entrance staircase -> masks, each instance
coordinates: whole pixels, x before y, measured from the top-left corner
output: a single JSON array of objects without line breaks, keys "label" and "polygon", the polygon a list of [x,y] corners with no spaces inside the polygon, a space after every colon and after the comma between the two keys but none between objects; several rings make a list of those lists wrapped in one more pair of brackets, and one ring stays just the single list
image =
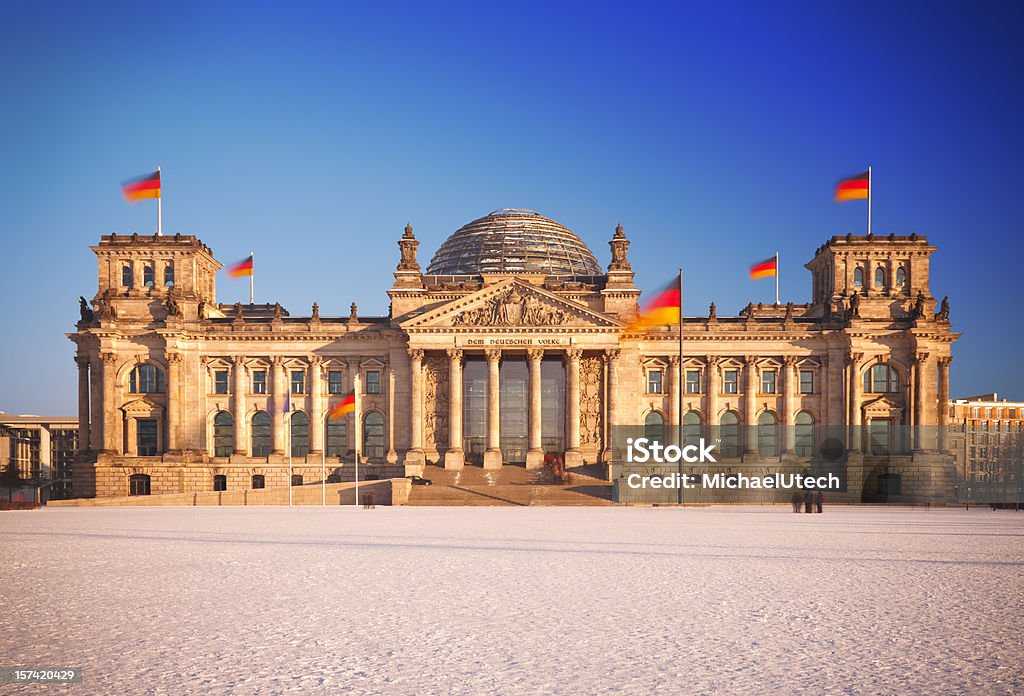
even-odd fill
[{"label": "entrance staircase", "polygon": [[612,505],[612,483],[586,474],[573,473],[571,484],[543,484],[544,470],[527,470],[520,466],[507,465],[499,469],[485,470],[477,466],[467,465],[461,470],[446,470],[440,467],[427,465],[422,477],[433,481],[431,486],[413,486],[407,504],[415,506],[524,506],[532,505],[575,506]]}]

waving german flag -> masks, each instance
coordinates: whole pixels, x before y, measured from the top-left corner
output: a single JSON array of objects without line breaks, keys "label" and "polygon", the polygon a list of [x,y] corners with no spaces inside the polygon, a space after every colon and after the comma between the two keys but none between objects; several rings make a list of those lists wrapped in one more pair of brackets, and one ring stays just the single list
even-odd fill
[{"label": "waving german flag", "polygon": [[355,411],[355,393],[352,392],[336,405],[328,411],[328,419],[334,419]]},{"label": "waving german flag", "polygon": [[770,258],[752,265],[749,272],[751,279],[756,279],[777,276],[778,260],[776,256]]},{"label": "waving german flag", "polygon": [[252,253],[246,259],[232,266],[228,270],[228,276],[233,278],[237,277],[252,276],[253,274],[254,261]]},{"label": "waving german flag", "polygon": [[676,277],[650,300],[642,306],[639,316],[629,325],[629,330],[636,330],[659,325],[679,324],[681,315],[681,277]]},{"label": "waving german flag", "polygon": [[860,174],[842,179],[836,184],[835,193],[836,202],[842,202],[859,199],[868,199],[870,192],[870,169]]},{"label": "waving german flag", "polygon": [[152,173],[123,182],[122,186],[123,194],[126,200],[131,201],[136,201],[144,199],[161,197],[161,186],[160,171],[158,170]]}]

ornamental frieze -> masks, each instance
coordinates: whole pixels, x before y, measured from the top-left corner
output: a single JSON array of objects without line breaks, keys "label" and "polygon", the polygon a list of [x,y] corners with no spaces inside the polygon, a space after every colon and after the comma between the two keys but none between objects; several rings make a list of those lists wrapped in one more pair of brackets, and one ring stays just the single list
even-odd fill
[{"label": "ornamental frieze", "polygon": [[453,319],[452,326],[557,326],[565,324],[571,317],[567,312],[544,304],[534,296],[521,294],[514,284],[504,292],[486,301],[482,306],[456,315]]}]

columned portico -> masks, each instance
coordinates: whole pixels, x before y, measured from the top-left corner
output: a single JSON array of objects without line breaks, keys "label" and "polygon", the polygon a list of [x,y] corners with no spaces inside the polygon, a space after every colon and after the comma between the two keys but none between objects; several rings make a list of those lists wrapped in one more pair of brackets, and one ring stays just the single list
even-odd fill
[{"label": "columned portico", "polygon": [[526,457],[526,469],[539,468],[544,464],[544,451],[542,445],[542,402],[541,379],[541,365],[544,355],[543,349],[529,349],[527,353],[529,372],[529,422],[528,426],[529,440],[529,447]]},{"label": "columned portico", "polygon": [[500,468],[502,464],[502,456],[500,446],[500,367],[501,351],[497,349],[489,349],[484,352],[487,360],[488,379],[487,394],[487,421],[488,427],[487,448],[484,454],[483,463],[483,468],[487,469]]},{"label": "columned portico", "polygon": [[449,447],[444,456],[444,465],[446,469],[462,469],[465,461],[465,453],[462,445],[463,439],[462,417],[463,405],[462,395],[463,389],[462,371],[463,367],[463,350],[455,348],[450,348],[446,350],[449,358]]}]

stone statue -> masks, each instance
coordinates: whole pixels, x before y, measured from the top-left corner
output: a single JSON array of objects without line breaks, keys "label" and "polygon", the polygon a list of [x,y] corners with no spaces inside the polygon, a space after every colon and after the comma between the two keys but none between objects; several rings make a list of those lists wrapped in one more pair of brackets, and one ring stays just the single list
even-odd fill
[{"label": "stone statue", "polygon": [[311,320],[319,321],[320,317],[319,312],[319,307],[318,303],[314,302],[312,306],[312,315]]},{"label": "stone statue", "polygon": [[751,301],[742,311],[741,309],[740,315],[745,317],[749,319],[753,318],[754,306]]},{"label": "stone statue", "polygon": [[168,291],[165,303],[168,317],[181,317],[183,314],[182,309],[177,301],[175,296],[174,287],[172,286]]},{"label": "stone statue", "polygon": [[709,320],[713,320],[717,319],[717,313],[716,304],[712,301],[709,308]]},{"label": "stone statue", "polygon": [[851,297],[849,303],[849,309],[847,317],[848,320],[860,318],[859,309],[861,302],[861,297],[859,293],[854,293]]},{"label": "stone statue", "polygon": [[197,319],[201,321],[208,319],[207,312],[207,304],[205,300],[201,300],[198,304],[197,309]]},{"label": "stone statue", "polygon": [[356,302],[352,302],[350,306],[350,315],[348,321],[353,324],[358,323],[357,306]]},{"label": "stone statue", "polygon": [[84,297],[80,296],[80,306],[81,322],[92,322],[94,319],[94,313],[88,302],[86,301]]},{"label": "stone statue", "polygon": [[948,296],[944,296],[941,302],[939,311],[935,315],[935,320],[942,322],[948,322],[950,309],[948,298]]},{"label": "stone statue", "polygon": [[419,243],[414,237],[412,225],[408,223],[406,224],[403,236],[398,243],[401,255],[397,270],[402,271],[419,271],[420,267],[417,260],[417,252]]},{"label": "stone statue", "polygon": [[112,291],[109,287],[103,293],[98,303],[99,317],[103,319],[110,319],[114,318],[114,312],[112,304]]},{"label": "stone statue", "polygon": [[243,315],[242,306],[241,302],[236,302],[234,307],[235,311],[234,318],[237,320],[243,320]]},{"label": "stone statue", "polygon": [[784,320],[788,321],[793,319],[794,313],[794,305],[792,301],[787,302]]},{"label": "stone statue", "polygon": [[631,266],[627,258],[627,255],[630,242],[626,237],[622,225],[618,224],[613,238],[609,243],[612,254],[612,259],[608,268],[609,271],[631,271]]},{"label": "stone statue", "polygon": [[912,313],[912,319],[918,319],[923,318],[925,313],[925,296],[923,295],[923,291],[919,291],[915,303]]},{"label": "stone statue", "polygon": [[282,318],[282,310],[280,302],[276,302],[275,305],[273,317],[273,321],[280,321]]}]

